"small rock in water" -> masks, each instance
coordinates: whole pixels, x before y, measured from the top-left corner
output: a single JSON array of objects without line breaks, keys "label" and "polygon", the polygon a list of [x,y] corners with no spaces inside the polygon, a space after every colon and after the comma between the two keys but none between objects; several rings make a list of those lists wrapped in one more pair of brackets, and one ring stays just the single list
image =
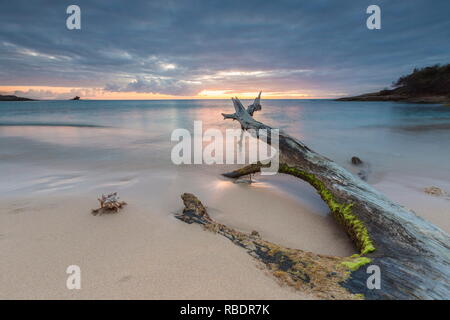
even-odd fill
[{"label": "small rock in water", "polygon": [[443,190],[437,187],[433,186],[425,188],[424,187],[424,192],[431,195],[436,196],[445,196],[447,195],[446,191]]},{"label": "small rock in water", "polygon": [[351,159],[351,163],[354,165],[359,165],[363,163],[361,159],[359,157],[353,156]]}]

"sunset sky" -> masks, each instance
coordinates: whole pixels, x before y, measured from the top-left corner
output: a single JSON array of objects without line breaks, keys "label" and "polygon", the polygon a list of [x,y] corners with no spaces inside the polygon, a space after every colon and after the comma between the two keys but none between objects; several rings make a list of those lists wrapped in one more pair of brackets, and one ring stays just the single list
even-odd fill
[{"label": "sunset sky", "polygon": [[[378,90],[388,86],[401,75],[408,73],[414,68],[439,63],[450,63],[450,2],[446,0],[375,1],[371,0],[313,1],[227,1],[223,0],[193,1],[148,0],[136,1],[93,0],[85,1],[31,1],[15,0],[2,3],[0,14],[0,94],[10,94],[41,99],[66,99],[77,95],[87,99],[165,99],[249,97],[262,89],[265,98],[330,98]],[[368,30],[366,26],[366,7],[377,3],[382,9],[382,30]],[[81,7],[81,30],[67,30],[66,25],[66,7],[75,3]]]}]

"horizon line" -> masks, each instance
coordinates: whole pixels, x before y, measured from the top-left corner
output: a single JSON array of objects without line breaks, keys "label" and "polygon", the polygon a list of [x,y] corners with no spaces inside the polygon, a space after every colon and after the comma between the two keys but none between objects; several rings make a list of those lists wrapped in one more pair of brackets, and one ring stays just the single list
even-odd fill
[{"label": "horizon line", "polygon": [[[16,102],[23,102],[46,101],[78,101],[76,102],[85,101],[165,101],[178,100],[182,101],[191,100],[230,100],[235,97],[223,98],[170,98],[148,99],[95,99],[87,98],[83,99],[81,96],[79,100],[67,99],[37,99],[27,98],[31,100],[26,101],[13,101]],[[338,97],[328,98],[276,98],[268,97],[261,100],[333,100],[338,99]],[[237,97],[241,100],[254,100],[254,98],[247,97],[243,98]],[[0,101],[1,102],[12,102],[10,101]],[[22,98],[26,98],[28,97],[19,97]]]}]

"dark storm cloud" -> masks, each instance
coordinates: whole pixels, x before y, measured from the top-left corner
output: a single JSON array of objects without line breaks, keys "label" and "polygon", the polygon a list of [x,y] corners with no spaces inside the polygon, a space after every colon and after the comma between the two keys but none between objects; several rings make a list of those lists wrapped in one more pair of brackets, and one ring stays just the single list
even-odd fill
[{"label": "dark storm cloud", "polygon": [[[428,1],[422,0],[400,1],[247,1],[187,1],[146,1],[30,1],[16,0],[3,4],[0,13],[0,85],[32,85],[86,87],[101,87],[113,91],[129,91],[187,95],[210,88],[258,90],[262,88],[273,91],[304,90],[338,93],[354,93],[381,88],[416,66],[450,62],[450,4],[449,0]],[[382,30],[370,31],[365,27],[366,9],[369,4],[379,4],[382,10]],[[81,6],[82,30],[69,31],[65,27],[66,9],[71,3]]]},{"label": "dark storm cloud", "polygon": [[124,87],[113,83],[108,83],[105,87],[105,91],[120,92],[127,92],[150,93],[160,93],[172,95],[181,95],[188,96],[197,94],[200,83],[192,81],[186,81],[173,79],[171,78],[167,79],[159,78],[151,79],[147,79],[140,77],[135,78],[137,79],[127,83]]}]

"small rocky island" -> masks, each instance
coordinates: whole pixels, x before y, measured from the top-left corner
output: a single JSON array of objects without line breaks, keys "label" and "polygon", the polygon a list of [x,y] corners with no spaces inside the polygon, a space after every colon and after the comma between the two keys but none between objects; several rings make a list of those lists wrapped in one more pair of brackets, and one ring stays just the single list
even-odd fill
[{"label": "small rocky island", "polygon": [[393,82],[393,89],[385,89],[378,92],[362,94],[357,96],[347,97],[336,99],[338,101],[395,101],[415,103],[439,103],[450,104],[450,64],[445,65],[436,65],[414,70],[411,74],[400,77],[397,81]]},{"label": "small rocky island", "polygon": [[32,99],[22,97],[18,97],[14,95],[0,95],[0,101],[34,101],[36,100]]}]

